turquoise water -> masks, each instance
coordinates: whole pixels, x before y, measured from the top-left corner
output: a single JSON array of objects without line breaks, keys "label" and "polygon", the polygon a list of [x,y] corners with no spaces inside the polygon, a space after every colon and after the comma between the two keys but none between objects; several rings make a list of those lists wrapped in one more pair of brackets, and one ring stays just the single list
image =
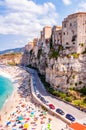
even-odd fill
[{"label": "turquoise water", "polygon": [[3,105],[8,97],[12,94],[13,89],[13,85],[11,81],[9,79],[2,76],[0,76],[0,110],[3,106]]}]

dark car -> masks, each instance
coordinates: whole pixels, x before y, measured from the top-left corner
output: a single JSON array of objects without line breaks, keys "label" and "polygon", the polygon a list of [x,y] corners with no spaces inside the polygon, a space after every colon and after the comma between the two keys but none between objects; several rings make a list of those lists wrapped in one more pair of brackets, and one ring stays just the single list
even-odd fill
[{"label": "dark car", "polygon": [[53,104],[49,104],[49,108],[51,109],[55,109],[55,106]]},{"label": "dark car", "polygon": [[41,97],[40,100],[44,102],[45,102],[45,101],[44,97]]},{"label": "dark car", "polygon": [[36,97],[41,98],[41,95],[39,94],[36,95],[38,96]]},{"label": "dark car", "polygon": [[48,105],[49,101],[48,102],[45,98],[45,104]]},{"label": "dark car", "polygon": [[64,111],[59,108],[58,109],[57,107],[56,112],[62,115],[66,114],[63,112]]},{"label": "dark car", "polygon": [[71,121],[75,121],[75,117],[74,117],[70,114],[66,114],[66,118],[70,120]]}]

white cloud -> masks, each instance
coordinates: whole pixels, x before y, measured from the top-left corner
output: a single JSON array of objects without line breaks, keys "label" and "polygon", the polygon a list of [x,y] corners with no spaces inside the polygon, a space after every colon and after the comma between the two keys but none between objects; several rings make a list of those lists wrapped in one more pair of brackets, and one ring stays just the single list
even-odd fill
[{"label": "white cloud", "polygon": [[71,0],[61,0],[63,1],[65,5],[70,5],[72,3]]},{"label": "white cloud", "polygon": [[77,4],[77,9],[76,7],[75,12],[86,12],[86,1],[84,0],[83,0]]},{"label": "white cloud", "polygon": [[81,12],[85,11],[86,13],[86,1],[82,1],[84,2],[79,3],[77,10],[78,11],[83,11]]},{"label": "white cloud", "polygon": [[27,36],[31,39],[32,38],[35,36],[38,36],[38,34],[42,28],[43,26],[48,25],[53,25],[57,24],[58,17],[58,13],[56,11],[55,4],[54,6],[51,2],[47,2],[42,5],[37,4],[30,0],[31,1],[25,0],[4,0],[4,2],[2,4],[5,6],[7,14],[6,12],[5,15],[0,15],[0,34],[16,34],[20,35]]}]

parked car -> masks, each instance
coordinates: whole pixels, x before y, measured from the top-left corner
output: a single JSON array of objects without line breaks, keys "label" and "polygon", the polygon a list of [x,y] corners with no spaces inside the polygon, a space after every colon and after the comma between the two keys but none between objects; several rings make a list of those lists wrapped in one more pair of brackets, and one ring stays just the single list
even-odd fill
[{"label": "parked car", "polygon": [[36,95],[38,96],[36,97],[41,98],[41,95],[39,94]]},{"label": "parked car", "polygon": [[74,117],[70,114],[66,114],[66,118],[70,120],[71,121],[75,121],[75,117]]},{"label": "parked car", "polygon": [[48,102],[45,98],[45,104],[48,105],[49,101]]},{"label": "parked car", "polygon": [[38,89],[37,91],[36,89],[36,95],[40,94],[39,93]]},{"label": "parked car", "polygon": [[40,100],[44,102],[45,101],[44,97],[41,96]]},{"label": "parked car", "polygon": [[49,104],[49,108],[51,109],[55,109],[55,106],[53,104]]},{"label": "parked car", "polygon": [[64,111],[59,108],[58,109],[57,107],[56,112],[62,115],[66,114],[63,112]]}]

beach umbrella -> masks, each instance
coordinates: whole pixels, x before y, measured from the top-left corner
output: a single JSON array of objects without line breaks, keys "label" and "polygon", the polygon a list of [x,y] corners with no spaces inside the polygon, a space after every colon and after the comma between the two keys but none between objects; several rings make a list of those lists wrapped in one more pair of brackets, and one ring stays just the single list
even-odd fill
[{"label": "beach umbrella", "polygon": [[1,120],[1,114],[0,116],[0,122]]},{"label": "beach umbrella", "polygon": [[26,128],[30,127],[29,126],[29,124],[25,123],[23,127]]},{"label": "beach umbrella", "polygon": [[26,118],[26,120],[30,120],[30,118]]},{"label": "beach umbrella", "polygon": [[27,128],[22,129],[25,130],[27,130]]},{"label": "beach umbrella", "polygon": [[5,124],[8,125],[12,123],[10,121]]},{"label": "beach umbrella", "polygon": [[21,116],[20,116],[16,119],[20,120],[24,120],[25,119]]},{"label": "beach umbrella", "polygon": [[35,114],[34,110],[33,112],[32,110],[31,114]]},{"label": "beach umbrella", "polygon": [[45,111],[42,113],[45,115],[48,113]]},{"label": "beach umbrella", "polygon": [[35,113],[33,110],[30,114],[30,117],[33,117]]},{"label": "beach umbrella", "polygon": [[48,130],[51,130],[51,126],[49,122],[47,126]]}]

